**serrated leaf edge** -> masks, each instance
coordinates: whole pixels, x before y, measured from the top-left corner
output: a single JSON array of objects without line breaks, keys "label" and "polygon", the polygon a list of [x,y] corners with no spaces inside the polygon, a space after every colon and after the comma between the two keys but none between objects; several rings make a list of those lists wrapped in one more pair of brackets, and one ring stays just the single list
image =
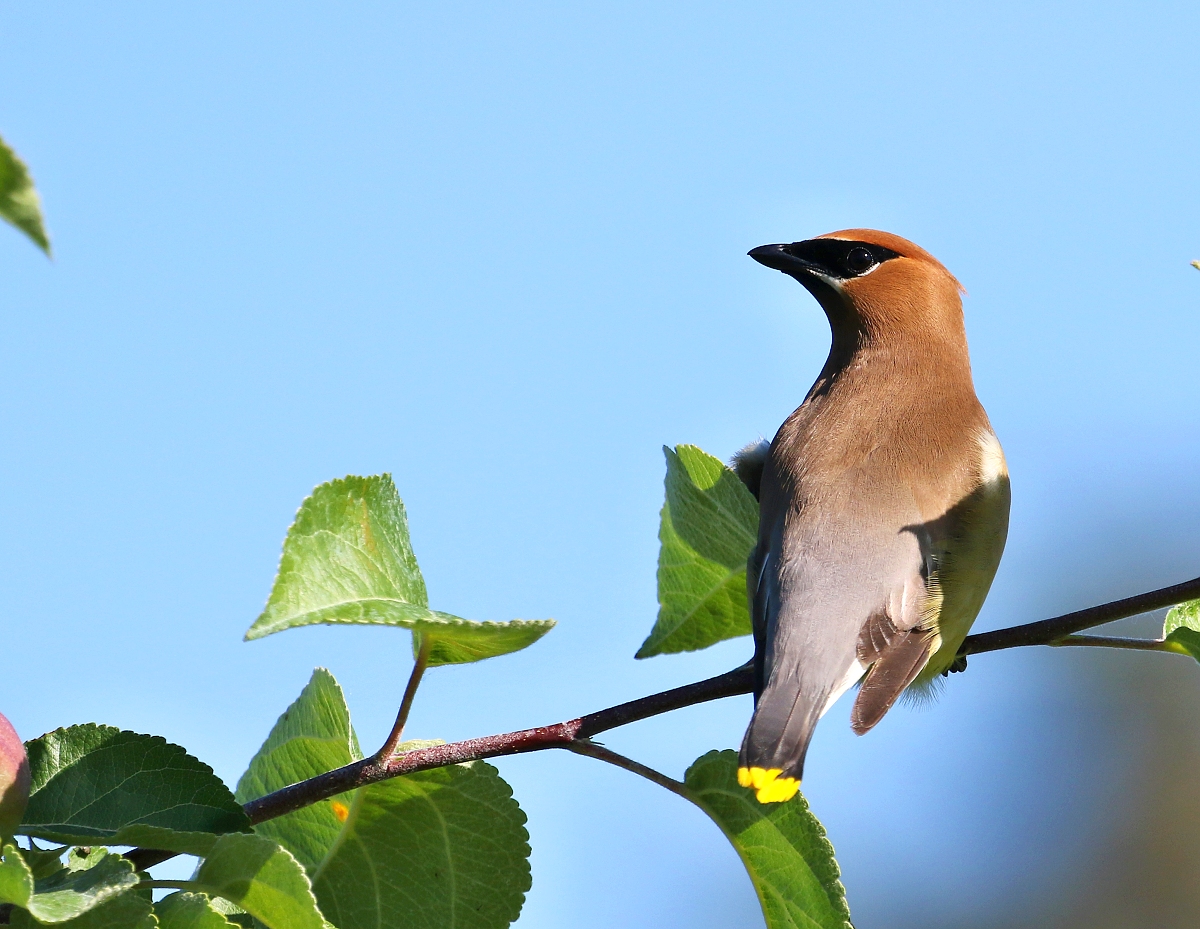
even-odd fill
[{"label": "serrated leaf edge", "polygon": [[[811,817],[816,826],[815,835],[820,852],[828,855],[836,870],[833,882],[835,887],[840,893],[840,906],[836,908],[845,914],[844,929],[854,929],[849,917],[848,904],[834,848],[828,838],[828,834],[823,824],[811,811],[806,800],[801,793],[798,798],[804,803],[805,809]],[[759,881],[753,879],[753,872],[739,844],[720,821],[710,813],[698,799],[703,791],[697,791],[688,786],[688,792],[727,838],[752,879],[761,906],[763,902]],[[733,749],[720,750],[714,749],[697,758],[685,773],[685,787],[687,778],[692,769],[709,758],[727,753],[733,754]],[[796,848],[767,816],[760,821],[767,823],[788,846]],[[732,789],[715,788],[721,793],[740,799],[742,798]],[[809,864],[809,871],[817,881],[821,882]],[[805,857],[797,849],[797,853],[801,858]],[[776,895],[777,899],[785,899]]]}]

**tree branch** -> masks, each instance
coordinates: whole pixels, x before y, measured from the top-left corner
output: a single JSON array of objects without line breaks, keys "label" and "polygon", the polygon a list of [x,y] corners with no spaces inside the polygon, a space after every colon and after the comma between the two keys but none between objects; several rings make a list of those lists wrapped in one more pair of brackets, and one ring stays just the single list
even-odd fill
[{"label": "tree branch", "polygon": [[1045,620],[967,637],[959,651],[960,655],[976,654],[1008,648],[1032,645],[1051,645],[1071,634],[1120,619],[1131,617],[1200,597],[1200,577],[1179,584]]},{"label": "tree branch", "polygon": [[[613,763],[622,757],[590,742],[590,737],[607,730],[692,705],[753,691],[753,666],[749,663],[716,677],[655,694],[552,725],[423,748],[388,757],[379,754],[282,789],[247,803],[244,807],[252,823],[258,824],[354,789],[395,777],[452,764],[561,747]],[[1134,640],[1105,640],[1100,637],[1066,638],[1082,630],[1200,597],[1200,577],[1181,584],[1037,622],[967,637],[959,652],[961,656],[1029,645],[1069,645],[1126,643]],[[136,848],[126,854],[141,871],[174,856],[170,853]],[[670,779],[626,758],[619,765],[658,782]],[[1155,643],[1128,647],[1168,650]],[[403,727],[403,708],[397,722]],[[412,679],[408,690],[416,689]]]},{"label": "tree branch", "polygon": [[572,748],[578,742],[604,731],[690,705],[751,692],[753,683],[753,668],[748,664],[715,677],[598,711],[575,719],[546,726],[413,750],[386,760],[365,759],[275,792],[246,804],[246,812],[254,824],[280,816],[344,792],[394,777],[452,764],[554,748]]}]

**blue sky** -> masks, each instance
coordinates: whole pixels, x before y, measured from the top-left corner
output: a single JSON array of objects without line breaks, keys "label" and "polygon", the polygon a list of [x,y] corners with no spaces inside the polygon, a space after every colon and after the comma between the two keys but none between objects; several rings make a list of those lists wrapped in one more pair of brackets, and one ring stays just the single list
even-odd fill
[{"label": "blue sky", "polygon": [[[802,399],[829,347],[826,321],[802,288],[744,257],[750,247],[860,225],[894,230],[931,250],[963,281],[976,385],[1007,452],[1015,494],[1008,550],[979,629],[1035,619],[1200,574],[1196,350],[1200,337],[1200,217],[1198,9],[1182,4],[793,4],[417,5],[209,4],[203,8],[0,4],[5,47],[0,132],[31,164],[56,250],[51,264],[11,229],[0,236],[6,294],[0,339],[0,500],[4,654],[0,706],[23,735],[90,720],[168,736],[233,781],[317,664],[342,681],[364,744],[383,739],[409,670],[408,636],[383,629],[313,628],[242,644],[266,597],[293,511],[316,483],[349,473],[395,475],[434,607],[477,619],[556,617],[560,627],[524,654],[429,674],[409,724],[413,736],[454,739],[546,723],[728,669],[749,656],[747,640],[688,655],[632,661],[656,614],[654,581],[664,444],[692,442],[721,457],[775,428]],[[929,709],[899,708],[864,740],[850,735],[842,705],[823,722],[811,753],[805,789],[837,848],[858,926],[920,924],[921,914],[966,919],[1014,894],[1037,901],[1105,831],[1094,810],[1119,802],[1131,752],[1111,713],[1097,708],[1089,655],[1029,650],[977,658]],[[673,795],[584,758],[549,753],[499,762],[530,818],[535,881],[520,926],[712,926],[757,919],[751,887],[715,828]],[[615,731],[607,743],[677,776],[705,750],[736,745],[750,710],[743,697]],[[938,880],[913,880],[909,862],[933,865]],[[1200,671],[1182,696],[1200,702]]]}]

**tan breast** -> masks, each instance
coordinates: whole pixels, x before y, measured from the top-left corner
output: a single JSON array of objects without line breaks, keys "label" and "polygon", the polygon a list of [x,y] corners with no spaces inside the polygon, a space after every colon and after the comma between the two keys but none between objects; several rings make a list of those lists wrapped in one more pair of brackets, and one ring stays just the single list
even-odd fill
[{"label": "tan breast", "polygon": [[774,476],[795,505],[845,506],[847,495],[867,493],[876,508],[905,510],[911,519],[913,505],[921,521],[935,520],[975,489],[988,475],[1003,467],[1003,455],[993,437],[990,445],[981,445],[980,436],[993,436],[987,417],[975,395],[965,360],[891,351],[863,351],[843,370],[823,374],[802,406],[782,425],[770,456],[778,472]]}]

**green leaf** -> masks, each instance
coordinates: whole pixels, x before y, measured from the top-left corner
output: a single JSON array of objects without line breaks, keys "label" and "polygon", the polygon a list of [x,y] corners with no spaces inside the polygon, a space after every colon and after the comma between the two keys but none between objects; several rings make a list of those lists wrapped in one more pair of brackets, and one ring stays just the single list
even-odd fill
[{"label": "green leaf", "polygon": [[70,867],[35,883],[35,892],[25,906],[40,923],[59,923],[73,919],[128,891],[138,883],[132,862],[101,847],[81,860],[76,859],[76,867]]},{"label": "green leaf", "polygon": [[[224,916],[226,920],[235,926],[242,927],[246,929],[263,929],[263,924],[243,909],[230,901],[218,896],[211,896],[208,902],[214,911]],[[335,929],[332,925],[326,922],[326,929]]]},{"label": "green leaf", "polygon": [[[482,929],[505,927],[517,918],[531,884],[525,816],[495,768],[481,761],[421,772],[360,789],[348,813],[341,837],[313,873],[314,890],[326,916],[341,929],[400,925],[430,929]],[[370,883],[363,880],[364,873],[374,876]]]},{"label": "green leaf", "polygon": [[56,923],[37,920],[26,910],[15,910],[11,919],[11,926],[23,929],[33,929],[38,926],[52,925],[59,929],[154,929],[159,925],[153,914],[149,893],[136,890],[127,890],[70,920]]},{"label": "green leaf", "polygon": [[45,231],[41,210],[40,199],[34,186],[26,165],[4,141],[0,138],[0,216],[22,231],[49,256],[50,244]]},{"label": "green leaf", "polygon": [[206,895],[193,893],[182,892],[169,895],[154,905],[154,910],[158,918],[161,929],[228,929],[237,925],[227,920],[224,915],[217,910]]},{"label": "green leaf", "polygon": [[684,777],[690,797],[717,823],[738,852],[754,884],[769,929],[845,929],[850,926],[850,916],[833,851],[824,829],[800,794],[785,803],[759,804],[751,791],[738,786],[736,778],[737,754],[730,750],[709,752],[695,761]]},{"label": "green leaf", "polygon": [[1169,610],[1165,618],[1163,636],[1166,642],[1176,651],[1187,654],[1200,661],[1200,599],[1176,605]]},{"label": "green leaf", "polygon": [[664,447],[667,463],[665,483],[666,499],[661,513],[658,577],[659,614],[654,628],[637,653],[637,658],[706,648],[722,640],[750,634],[751,627],[746,588],[746,561],[756,542],[758,527],[758,503],[736,474],[719,460],[692,445],[680,445],[673,450]]},{"label": "green leaf", "polygon": [[249,829],[249,821],[232,794],[208,766],[160,737],[136,734],[111,727],[88,724],[56,730],[26,744],[31,766],[31,796],[20,833],[63,843],[84,844],[141,845],[194,854],[204,854],[212,844],[214,835]]},{"label": "green leaf", "polygon": [[0,860],[0,903],[9,903],[24,907],[34,892],[34,875],[15,844],[5,844],[2,849],[2,860]]},{"label": "green leaf", "polygon": [[1166,615],[1164,622],[1163,638],[1169,638],[1171,634],[1180,629],[1187,629],[1200,632],[1200,599],[1179,604],[1171,608]]},{"label": "green leaf", "polygon": [[[524,827],[525,817],[495,769],[481,762],[413,774],[354,791],[256,826],[257,830],[290,850],[307,868],[323,913],[341,929],[401,925],[408,927],[504,927],[517,917],[530,884],[528,835]],[[238,785],[238,799],[248,800],[361,757],[340,688],[329,673],[319,668],[296,701],[284,713]],[[402,752],[433,743],[409,742],[401,746]]]},{"label": "green leaf", "polygon": [[419,635],[428,637],[432,642],[427,665],[432,666],[473,662],[522,650],[538,640],[554,627],[555,620],[513,620],[505,622],[480,622],[467,620],[432,610],[430,616],[414,622],[414,656],[419,650]]},{"label": "green leaf", "polygon": [[318,486],[302,505],[285,541],[279,570],[267,606],[246,634],[247,641],[287,629],[314,624],[381,624],[413,629],[415,654],[421,635],[431,638],[430,665],[475,661],[515,651],[530,645],[551,629],[554,621],[475,622],[429,609],[425,584],[411,547],[405,509],[389,474],[365,477],[350,476]]},{"label": "green leaf", "polygon": [[388,474],[364,478],[352,476],[322,484],[302,504],[286,537],[278,574],[266,607],[245,636],[251,640],[289,628],[317,623],[363,623],[405,626],[428,615],[427,591],[410,544],[405,509]]},{"label": "green leaf", "polygon": [[[327,670],[318,667],[297,699],[280,717],[237,785],[235,799],[243,803],[358,760],[363,756],[350,722],[350,715],[340,686]],[[322,861],[341,833],[342,823],[337,812],[348,809],[354,799],[350,792],[259,824],[254,831],[286,847],[310,872]]]},{"label": "green leaf", "polygon": [[133,863],[100,847],[87,856],[73,856],[69,866],[44,879],[34,881],[32,873],[14,847],[10,845],[4,848],[4,861],[0,868],[0,902],[10,903],[29,911],[41,924],[59,924],[71,921],[130,889],[138,883]]},{"label": "green leaf", "polygon": [[288,852],[273,842],[258,835],[228,834],[219,838],[197,872],[195,884],[208,894],[222,897],[238,905],[271,929],[324,929],[325,921],[318,909],[308,878],[298,861]]},{"label": "green leaf", "polygon": [[56,848],[43,849],[35,847],[28,849],[20,849],[20,853],[29,867],[35,879],[47,877],[63,869],[62,854],[68,850],[64,845]]},{"label": "green leaf", "polygon": [[98,847],[77,847],[69,849],[67,856],[66,869],[73,872],[87,870],[96,866],[103,862],[110,853],[108,848]]}]

